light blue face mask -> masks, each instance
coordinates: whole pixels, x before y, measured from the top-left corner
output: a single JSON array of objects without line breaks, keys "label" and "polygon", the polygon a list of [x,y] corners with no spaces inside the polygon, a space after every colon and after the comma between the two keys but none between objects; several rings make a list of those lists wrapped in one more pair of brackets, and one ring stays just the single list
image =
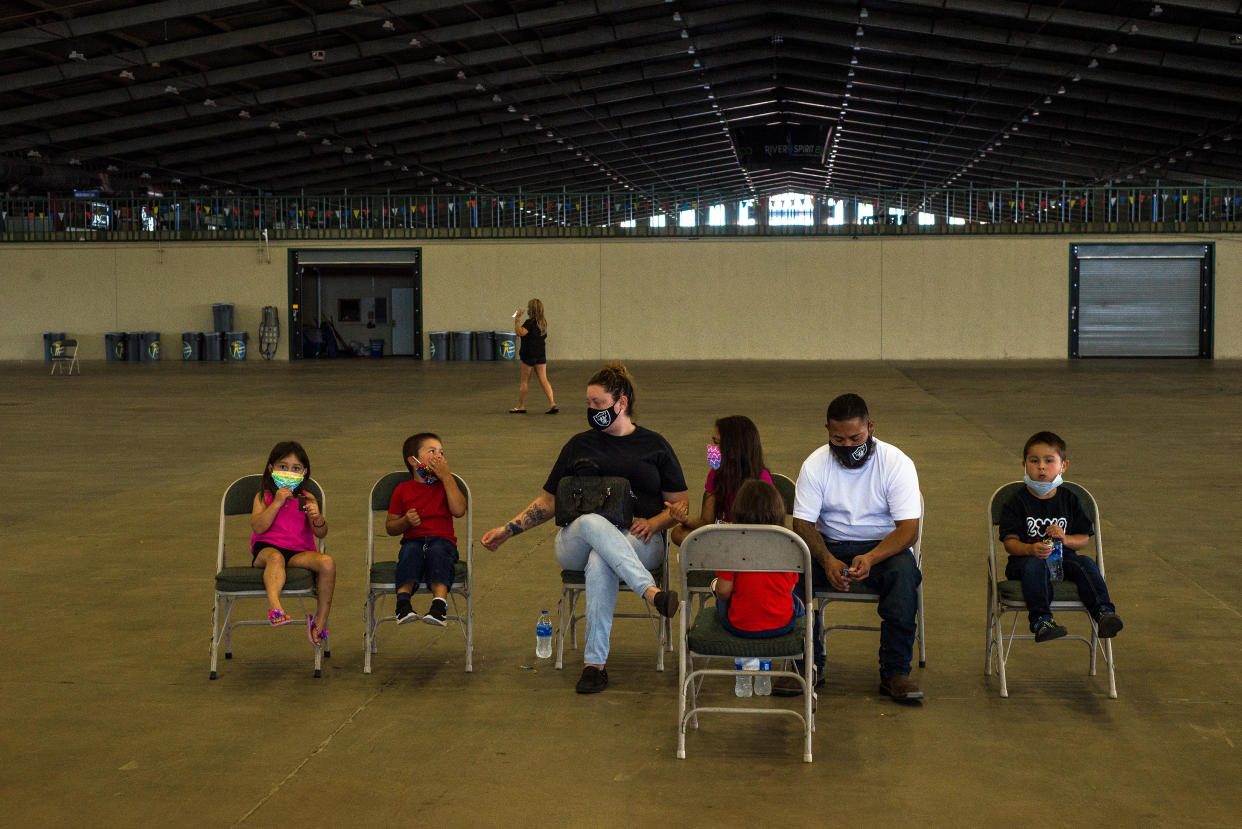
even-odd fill
[{"label": "light blue face mask", "polygon": [[304,475],[272,470],[271,476],[278,489],[287,487],[292,490],[296,489],[304,479]]},{"label": "light blue face mask", "polygon": [[1024,482],[1037,496],[1046,496],[1062,484],[1062,476],[1058,474],[1052,482],[1041,482],[1032,480],[1029,476],[1024,474]]}]

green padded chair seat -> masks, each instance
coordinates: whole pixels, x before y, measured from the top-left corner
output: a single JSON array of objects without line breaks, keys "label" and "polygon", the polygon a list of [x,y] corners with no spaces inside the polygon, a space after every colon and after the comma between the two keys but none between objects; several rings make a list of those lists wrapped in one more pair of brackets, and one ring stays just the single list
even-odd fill
[{"label": "green padded chair seat", "polygon": [[687,573],[687,584],[689,589],[701,589],[705,590],[710,588],[710,584],[715,575],[714,571],[700,570],[694,570]]},{"label": "green padded chair seat", "polygon": [[[879,591],[864,583],[860,582],[851,584],[848,593],[858,595],[879,596]],[[818,598],[827,595],[827,592],[823,592],[816,590],[813,595],[813,598]]]},{"label": "green padded chair seat", "polygon": [[805,623],[795,625],[794,630],[782,636],[765,639],[748,639],[735,636],[723,628],[718,617],[715,605],[709,605],[698,613],[688,633],[688,645],[693,652],[701,654],[753,658],[801,657],[804,653]]},{"label": "green padded chair seat", "polygon": [[[998,583],[998,589],[1001,600],[1008,604],[1015,604],[1024,603],[1021,582],[1017,580],[1006,580]],[[1078,594],[1076,585],[1070,581],[1053,582],[1053,602],[1065,601],[1072,602],[1079,602],[1080,598]]]},{"label": "green padded chair seat", "polygon": [[[374,562],[371,567],[370,576],[370,584],[395,584],[396,561],[385,561],[383,562]],[[455,565],[454,584],[465,584],[467,576],[467,567],[465,563],[459,560]],[[422,587],[426,587],[425,582]]]},{"label": "green padded chair seat", "polygon": [[[254,591],[264,591],[263,568],[234,566],[225,568],[215,576],[216,589],[223,592]],[[286,582],[283,591],[297,591],[311,589],[314,583],[312,571],[298,567],[288,567],[286,571]]]},{"label": "green padded chair seat", "polygon": [[[561,572],[561,579],[563,584],[585,584],[585,575],[584,571],[563,569]],[[663,566],[650,571],[652,577],[658,586],[662,583],[663,571]],[[623,589],[626,586],[623,580],[620,585]]]}]

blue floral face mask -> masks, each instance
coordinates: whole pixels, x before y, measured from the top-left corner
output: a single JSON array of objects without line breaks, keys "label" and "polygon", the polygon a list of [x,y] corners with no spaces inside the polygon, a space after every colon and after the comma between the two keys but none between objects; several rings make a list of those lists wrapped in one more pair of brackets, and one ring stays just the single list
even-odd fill
[{"label": "blue floral face mask", "polygon": [[278,488],[288,488],[292,490],[297,488],[304,479],[305,475],[273,470],[271,474],[273,481]]},{"label": "blue floral face mask", "polygon": [[1062,479],[1061,475],[1057,475],[1053,481],[1047,482],[1036,481],[1030,478],[1029,475],[1024,475],[1024,483],[1037,495],[1043,497],[1050,493],[1062,484]]}]

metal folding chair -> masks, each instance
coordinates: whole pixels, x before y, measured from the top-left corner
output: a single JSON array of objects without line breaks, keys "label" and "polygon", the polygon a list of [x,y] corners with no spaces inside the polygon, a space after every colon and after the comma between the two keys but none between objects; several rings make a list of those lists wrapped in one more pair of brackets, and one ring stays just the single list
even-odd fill
[{"label": "metal folding chair", "polygon": [[[998,535],[1002,507],[1026,484],[1019,481],[1004,485],[993,493],[988,505],[989,547],[988,597],[985,637],[985,676],[990,676],[995,666],[1000,678],[1000,697],[1008,697],[1006,666],[1014,640],[1035,640],[1032,633],[1017,633],[1022,613],[1027,612],[1020,581],[1004,579],[1004,566],[998,562],[998,547],[1004,551]],[[1091,626],[1091,637],[1077,635],[1064,637],[1058,641],[1079,641],[1089,647],[1089,676],[1097,674],[1096,653],[1101,653],[1108,671],[1109,698],[1117,699],[1112,640],[1099,638],[1096,623],[1078,596],[1075,584],[1069,581],[1053,582],[1052,611],[1082,612]],[[1085,513],[1094,525],[1094,557],[1101,576],[1105,576],[1101,522],[1097,503],[1091,493],[1080,485],[1068,481],[1061,484],[1077,496]],[[1013,622],[1006,634],[1001,619],[1008,613],[1014,613]]]},{"label": "metal folding chair", "polygon": [[[557,631],[555,669],[563,669],[563,656],[565,640],[569,636],[571,648],[577,649],[576,623],[585,619],[585,613],[576,615],[576,607],[579,597],[585,595],[585,571],[562,569],[561,574],[562,594],[558,604],[558,627]],[[664,649],[672,650],[671,621],[655,612],[644,602],[645,613],[614,612],[613,618],[650,619],[656,627],[658,642],[657,671],[664,671]],[[665,548],[661,565],[650,572],[660,590],[668,590],[670,582],[670,545],[669,535],[666,531],[664,535]],[[630,588],[621,580],[618,588],[620,593],[629,592]]]},{"label": "metal folding chair", "polygon": [[[740,638],[726,631],[720,623],[715,606],[700,608],[691,627],[689,616],[691,600],[685,598],[679,624],[680,655],[679,662],[678,758],[685,758],[685,734],[688,723],[697,728],[699,713],[734,713],[793,716],[802,723],[804,734],[804,762],[811,762],[815,702],[812,647],[812,617],[808,611],[787,635],[765,639]],[[812,558],[804,541],[787,528],[769,525],[722,524],[702,527],[687,536],[679,551],[680,588],[686,592],[690,573],[715,571],[808,573]],[[738,658],[802,659],[802,673],[786,670],[767,671],[767,676],[796,678],[804,690],[798,703],[802,710],[777,707],[698,706],[698,694],[705,676],[737,677],[732,660]],[[811,594],[809,577],[803,580],[805,607],[810,608]],[[708,667],[712,658],[729,659],[729,669]],[[701,668],[694,667],[696,657],[707,660]],[[753,676],[761,672],[742,671]]]},{"label": "metal folding chair", "polygon": [[[223,642],[225,660],[232,660],[231,633],[235,628],[246,626],[271,627],[267,619],[232,620],[233,605],[240,599],[266,599],[262,569],[251,566],[228,566],[226,560],[226,518],[251,514],[255,496],[259,491],[263,476],[256,474],[242,477],[230,484],[221,500],[212,622],[212,631],[209,679],[217,679],[217,660],[219,648]],[[317,599],[314,573],[308,569],[290,566],[286,571],[286,582],[281,592],[281,598],[291,597],[299,599]],[[301,487],[315,496],[322,508],[325,504],[324,491],[314,479],[306,478]],[[314,648],[314,677],[321,677],[322,658],[330,657],[330,649]],[[317,539],[318,552],[326,552],[325,539]],[[303,625],[291,624],[282,627],[296,631],[304,631]],[[243,541],[243,547],[249,554],[249,546]]]},{"label": "metal folding chair", "polygon": [[[396,559],[375,562],[376,514],[387,515],[393,492],[400,483],[410,479],[409,471],[390,472],[378,480],[371,490],[367,515],[366,571],[368,575],[367,592],[364,607],[364,673],[371,673],[372,655],[378,652],[377,628],[381,622],[396,622],[396,616],[383,613],[384,597],[395,595]],[[466,534],[458,537],[459,557],[449,595],[452,610],[445,618],[458,622],[465,641],[465,672],[472,672],[473,637],[473,499],[465,480],[454,473],[453,477],[467,501]],[[399,547],[399,539],[383,533],[380,538]],[[465,601],[464,616],[458,604],[458,596]],[[429,589],[424,582],[416,587],[416,591]]]}]

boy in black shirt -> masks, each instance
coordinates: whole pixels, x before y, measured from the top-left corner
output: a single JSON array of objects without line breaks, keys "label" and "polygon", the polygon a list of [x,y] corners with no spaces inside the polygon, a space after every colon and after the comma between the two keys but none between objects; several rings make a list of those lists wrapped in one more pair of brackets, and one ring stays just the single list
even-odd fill
[{"label": "boy in black shirt", "polygon": [[1065,441],[1053,433],[1042,430],[1028,439],[1023,449],[1025,489],[1019,491],[1003,506],[999,526],[1000,539],[1010,556],[1006,568],[1006,578],[1021,581],[1024,600],[1028,606],[1030,627],[1037,643],[1066,636],[1068,630],[1055,622],[1050,609],[1053,587],[1046,561],[1052,551],[1050,539],[1061,539],[1064,576],[1076,585],[1079,596],[1094,619],[1100,638],[1113,638],[1124,626],[1110,600],[1107,588],[1093,558],[1079,554],[1094,533],[1092,522],[1086,516],[1077,497],[1061,486],[1063,473],[1067,467]]}]

